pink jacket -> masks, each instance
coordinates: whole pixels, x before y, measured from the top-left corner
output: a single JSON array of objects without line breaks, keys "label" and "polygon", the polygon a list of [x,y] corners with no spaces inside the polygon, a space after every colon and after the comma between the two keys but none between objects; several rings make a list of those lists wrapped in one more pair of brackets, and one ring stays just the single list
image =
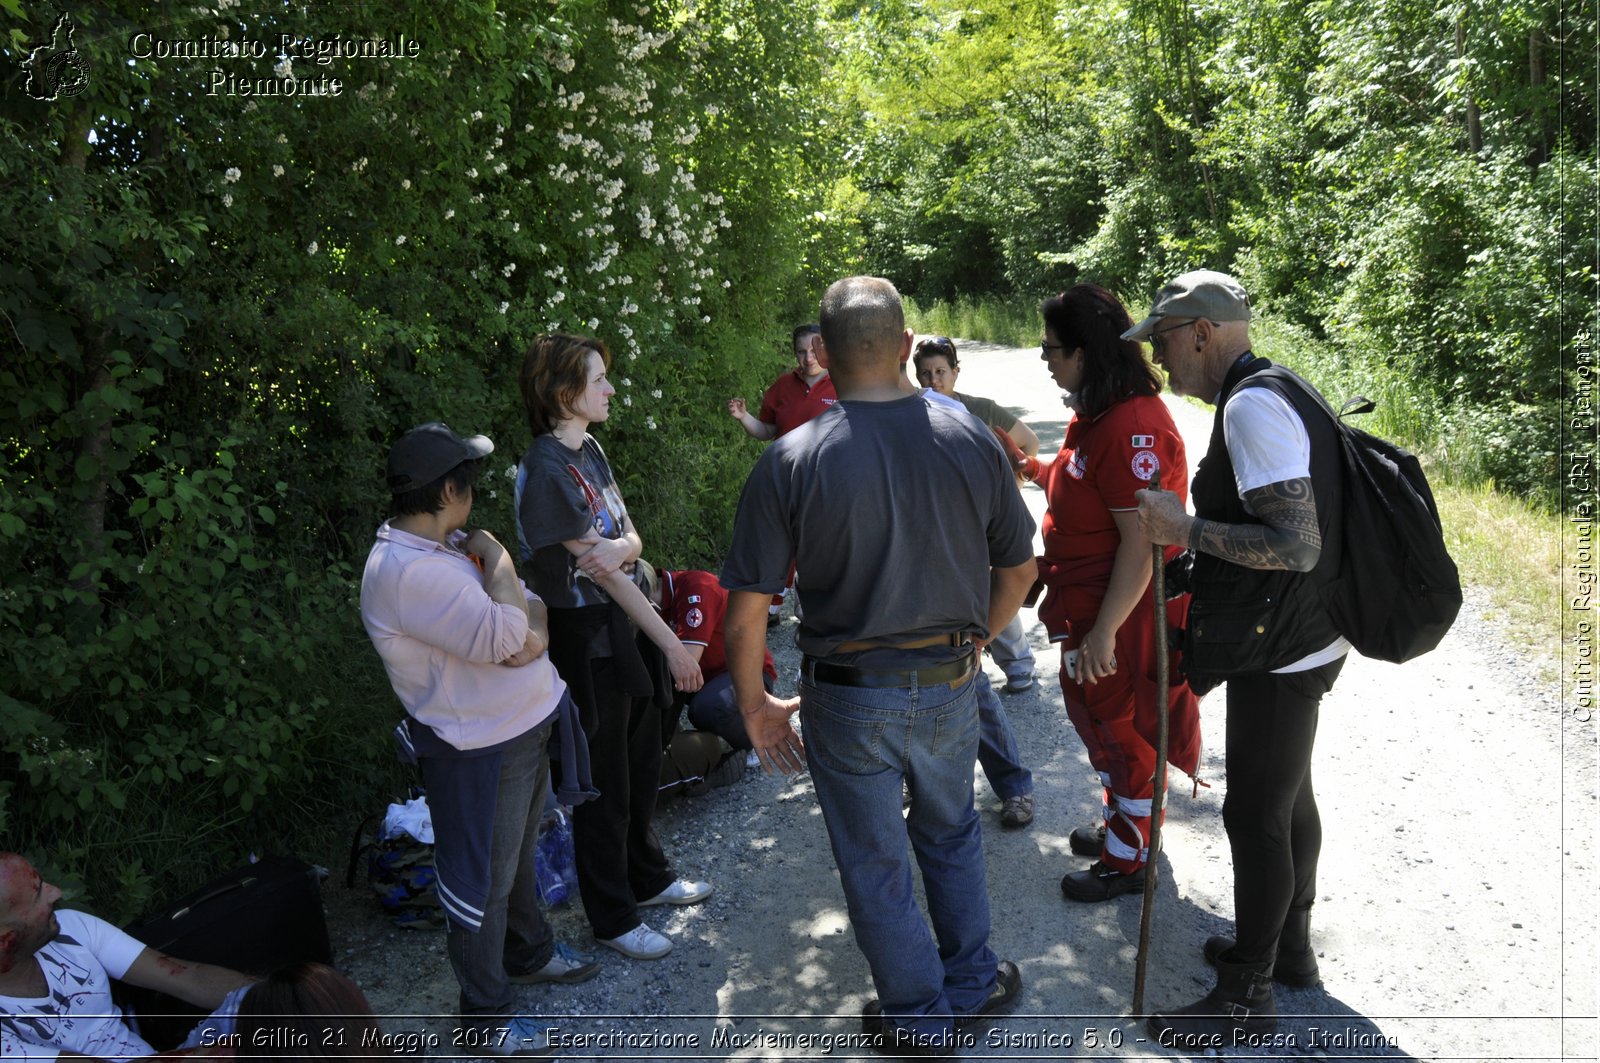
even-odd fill
[{"label": "pink jacket", "polygon": [[361,619],[387,671],[394,691],[410,715],[456,749],[471,750],[502,743],[545,721],[555,710],[566,686],[546,654],[520,668],[498,664],[523,647],[528,621],[520,609],[494,601],[483,588],[483,578],[474,562],[457,549],[393,528],[386,522],[378,531],[364,570],[361,592]]}]

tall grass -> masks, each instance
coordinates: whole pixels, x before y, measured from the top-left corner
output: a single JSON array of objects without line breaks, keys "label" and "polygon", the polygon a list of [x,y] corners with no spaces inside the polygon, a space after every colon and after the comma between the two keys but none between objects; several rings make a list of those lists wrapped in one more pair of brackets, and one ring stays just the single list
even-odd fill
[{"label": "tall grass", "polygon": [[1441,433],[1443,411],[1438,397],[1420,381],[1396,373],[1392,367],[1342,355],[1325,342],[1316,340],[1303,330],[1286,322],[1258,319],[1250,324],[1254,352],[1292,369],[1314,384],[1336,410],[1346,401],[1360,396],[1374,401],[1374,412],[1350,417],[1350,424],[1394,441],[1423,455],[1428,462],[1439,462],[1445,455]]},{"label": "tall grass", "polygon": [[904,301],[908,327],[922,335],[943,335],[962,339],[1021,347],[1036,346],[1040,340],[1041,328],[1037,300],[1017,299],[1004,301],[963,296],[952,302],[936,300],[925,307],[908,297]]}]

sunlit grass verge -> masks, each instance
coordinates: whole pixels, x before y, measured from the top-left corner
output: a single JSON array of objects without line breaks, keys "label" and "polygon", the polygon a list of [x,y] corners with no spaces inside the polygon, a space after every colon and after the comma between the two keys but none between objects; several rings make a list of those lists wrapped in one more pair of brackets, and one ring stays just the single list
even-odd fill
[{"label": "sunlit grass verge", "polygon": [[1433,484],[1449,551],[1461,571],[1463,582],[1487,590],[1493,607],[1487,617],[1502,626],[1515,645],[1536,655],[1548,677],[1553,677],[1559,664],[1562,638],[1561,577],[1562,571],[1561,522],[1558,517],[1530,507],[1524,500],[1500,493],[1491,484],[1461,485],[1446,481]]},{"label": "sunlit grass verge", "polygon": [[908,326],[920,335],[942,335],[976,341],[1022,347],[1038,345],[1041,328],[1037,300],[1019,299],[1004,301],[993,299],[979,299],[963,296],[952,302],[936,300],[925,307],[910,298],[904,298]]}]

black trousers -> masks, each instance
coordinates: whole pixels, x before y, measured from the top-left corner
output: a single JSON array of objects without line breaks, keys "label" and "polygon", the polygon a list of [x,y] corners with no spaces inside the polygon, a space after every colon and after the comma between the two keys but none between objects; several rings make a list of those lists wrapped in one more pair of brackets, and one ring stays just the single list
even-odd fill
[{"label": "black trousers", "polygon": [[579,702],[580,715],[589,740],[592,779],[600,797],[576,806],[573,813],[575,865],[586,915],[596,938],[609,939],[624,935],[640,924],[636,901],[651,898],[670,886],[676,877],[652,828],[660,778],[662,751],[661,714],[648,697],[632,697],[620,688],[611,657],[590,660],[591,696],[588,703]]},{"label": "black trousers", "polygon": [[1316,895],[1316,872],[1323,835],[1313,788],[1311,763],[1321,698],[1331,688],[1344,663],[1342,658],[1317,668],[1289,674],[1258,673],[1230,678],[1227,683],[1226,756],[1227,790],[1222,812],[1233,858],[1236,933],[1235,962],[1272,963],[1288,910],[1312,904]]}]

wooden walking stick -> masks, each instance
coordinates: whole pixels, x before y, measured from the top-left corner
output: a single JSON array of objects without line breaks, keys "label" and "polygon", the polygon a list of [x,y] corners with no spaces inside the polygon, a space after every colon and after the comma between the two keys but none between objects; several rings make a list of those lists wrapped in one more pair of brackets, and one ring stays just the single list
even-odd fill
[{"label": "wooden walking stick", "polygon": [[[1152,818],[1145,872],[1145,882],[1133,995],[1132,1012],[1137,1017],[1144,1013],[1143,1003],[1153,912],[1158,883],[1157,863],[1164,807],[1168,742],[1169,686],[1169,661],[1163,545],[1153,544],[1152,549],[1152,585],[1156,662],[1156,689],[1158,716],[1156,763],[1153,781]],[[1150,490],[1160,490],[1160,471],[1159,466],[1150,479]]]}]

